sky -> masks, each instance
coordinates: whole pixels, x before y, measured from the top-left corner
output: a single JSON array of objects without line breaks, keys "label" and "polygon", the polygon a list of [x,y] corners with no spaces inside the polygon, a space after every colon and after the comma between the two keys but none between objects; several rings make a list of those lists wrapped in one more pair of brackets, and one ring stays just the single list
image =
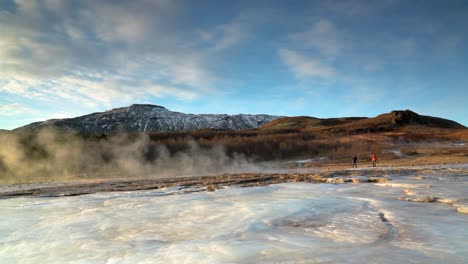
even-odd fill
[{"label": "sky", "polygon": [[136,0],[128,1],[106,0],[0,0],[0,129],[12,129],[32,122],[54,118],[67,118],[142,103],[161,105],[172,111],[192,113],[262,114],[321,117],[364,116],[371,117],[394,110],[410,109],[420,114],[447,118],[468,126],[468,1],[449,0],[445,1],[390,0],[372,1],[274,1]]}]

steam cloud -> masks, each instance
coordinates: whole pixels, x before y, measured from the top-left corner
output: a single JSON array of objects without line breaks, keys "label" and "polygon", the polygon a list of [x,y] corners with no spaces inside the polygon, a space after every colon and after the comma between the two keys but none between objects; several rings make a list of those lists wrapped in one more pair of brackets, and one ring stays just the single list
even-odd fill
[{"label": "steam cloud", "polygon": [[0,183],[17,183],[84,180],[89,179],[120,178],[136,178],[140,177],[151,178],[219,174],[239,171],[255,167],[251,161],[242,154],[227,155],[223,147],[219,146],[207,149],[199,147],[195,141],[188,139],[186,149],[182,151],[172,152],[165,146],[151,141],[147,134],[130,135],[123,134],[110,137],[106,139],[89,138],[48,129],[44,129],[33,135],[0,134]]}]

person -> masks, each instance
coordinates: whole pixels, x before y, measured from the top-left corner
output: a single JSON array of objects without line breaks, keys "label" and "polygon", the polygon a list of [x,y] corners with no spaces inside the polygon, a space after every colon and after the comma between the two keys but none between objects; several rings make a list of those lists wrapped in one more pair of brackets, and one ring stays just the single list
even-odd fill
[{"label": "person", "polygon": [[376,167],[377,156],[374,154],[372,154],[371,159],[373,167]]},{"label": "person", "polygon": [[357,157],[355,154],[353,157],[353,168],[357,168]]}]

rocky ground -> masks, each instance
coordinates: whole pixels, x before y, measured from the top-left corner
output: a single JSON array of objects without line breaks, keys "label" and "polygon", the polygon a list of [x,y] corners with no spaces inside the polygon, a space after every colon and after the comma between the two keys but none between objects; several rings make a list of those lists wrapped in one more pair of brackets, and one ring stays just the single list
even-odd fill
[{"label": "rocky ground", "polygon": [[[73,196],[98,192],[115,191],[124,191],[158,189],[167,187],[180,186],[183,188],[194,187],[209,191],[225,186],[237,185],[243,187],[257,186],[287,182],[335,183],[374,183],[385,182],[391,180],[392,176],[399,175],[420,177],[426,173],[434,172],[436,169],[440,174],[444,170],[450,170],[449,166],[433,165],[431,166],[380,167],[373,167],[353,169],[341,169],[339,165],[331,168],[316,170],[310,173],[304,172],[308,169],[302,169],[297,172],[293,169],[286,173],[244,173],[226,174],[214,176],[175,177],[167,178],[152,178],[128,180],[98,180],[82,182],[77,182],[54,184],[38,184],[8,185],[0,188],[0,198],[7,198],[21,196]],[[463,172],[468,174],[468,170]]]},{"label": "rocky ground", "polygon": [[[408,167],[413,167],[434,165],[455,164],[468,164],[468,147],[457,149],[448,149],[444,151],[439,150],[435,153],[433,148],[423,149],[418,149],[418,154],[397,156],[392,153],[388,153],[384,155],[379,155],[377,163],[377,168]],[[350,168],[352,163],[352,154],[348,157],[324,157],[317,159],[313,159],[308,162],[301,163],[291,162],[291,167],[315,168],[335,170],[342,170]],[[358,163],[357,161],[358,168],[371,168],[370,154],[368,155],[358,155]]]},{"label": "rocky ground", "polygon": [[[146,190],[177,186],[187,189],[201,191],[212,191],[223,186],[227,186],[236,185],[244,187],[264,185],[287,182],[300,182],[304,181],[314,183],[318,183],[325,182],[329,183],[362,182],[380,182],[387,181],[386,177],[379,174],[377,170],[372,171],[365,173],[369,176],[357,176],[357,173],[353,173],[337,170],[339,171],[326,171],[318,173],[251,173],[225,174],[217,176],[185,177],[127,180],[117,180],[71,183],[57,184],[53,185],[39,184],[8,186],[11,188],[3,188],[2,193],[0,190],[0,198],[9,198],[21,196],[71,196],[87,194],[99,192],[120,191]],[[336,175],[349,175],[345,177]]]}]

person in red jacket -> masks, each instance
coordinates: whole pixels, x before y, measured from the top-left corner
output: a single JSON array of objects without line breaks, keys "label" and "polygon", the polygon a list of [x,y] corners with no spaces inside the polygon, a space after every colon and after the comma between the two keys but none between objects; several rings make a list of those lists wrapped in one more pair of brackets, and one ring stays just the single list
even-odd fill
[{"label": "person in red jacket", "polygon": [[371,157],[371,159],[373,167],[377,166],[376,165],[377,157],[375,154],[372,154]]}]

